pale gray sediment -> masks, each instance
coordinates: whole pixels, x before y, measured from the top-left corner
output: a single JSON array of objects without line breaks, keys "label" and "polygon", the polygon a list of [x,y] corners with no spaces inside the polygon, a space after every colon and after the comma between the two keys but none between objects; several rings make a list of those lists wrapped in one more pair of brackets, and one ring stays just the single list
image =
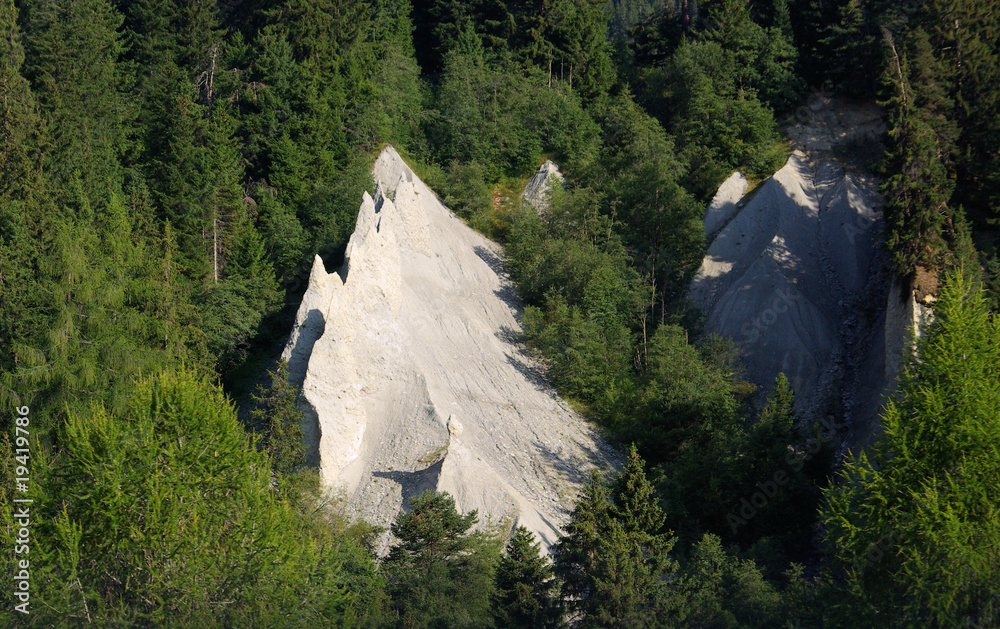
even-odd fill
[{"label": "pale gray sediment", "polygon": [[548,547],[555,542],[590,469],[612,467],[617,456],[590,424],[564,404],[542,377],[540,368],[519,343],[521,305],[503,268],[501,248],[464,224],[416,176],[390,146],[378,158],[373,173],[377,186],[374,195],[365,194],[342,269],[328,274],[318,256],[285,353],[293,379],[302,384],[311,462],[318,466],[324,486],[346,492],[347,510],[376,525],[387,527],[410,498],[426,488],[449,491],[462,511],[477,509],[482,522],[522,522]]}]

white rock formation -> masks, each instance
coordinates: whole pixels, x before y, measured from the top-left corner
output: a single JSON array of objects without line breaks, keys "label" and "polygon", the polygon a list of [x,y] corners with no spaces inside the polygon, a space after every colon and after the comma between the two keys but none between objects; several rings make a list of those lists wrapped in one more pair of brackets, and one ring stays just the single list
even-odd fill
[{"label": "white rock formation", "polygon": [[725,180],[708,206],[704,219],[704,232],[709,238],[722,228],[738,211],[738,203],[746,192],[749,184],[745,177],[738,170]]},{"label": "white rock formation", "polygon": [[379,157],[372,172],[377,183],[374,197],[365,194],[341,270],[328,274],[318,256],[283,357],[288,359],[292,381],[302,383],[310,461],[319,467],[323,484],[346,491],[348,509],[376,525],[387,526],[412,496],[429,487],[451,492],[461,510],[478,509],[481,522],[519,519],[548,546],[556,541],[578,488],[592,468],[613,463],[615,455],[592,428],[561,401],[541,377],[539,368],[518,345],[520,304],[503,270],[500,247],[473,231],[452,214],[389,147]]},{"label": "white rock formation", "polygon": [[536,172],[529,181],[521,195],[522,202],[532,207],[539,212],[543,212],[548,206],[550,193],[556,182],[563,183],[564,178],[557,166],[550,160],[546,160]]},{"label": "white rock formation", "polygon": [[[873,138],[880,133],[880,119],[852,109],[857,106],[815,94],[789,134],[799,146],[780,170],[740,203],[736,212],[711,243],[701,267],[692,284],[691,295],[707,316],[707,330],[731,337],[743,351],[750,379],[769,391],[778,372],[785,372],[796,391],[799,410],[807,415],[842,413],[851,421],[868,422],[877,412],[886,384],[885,341],[888,276],[878,233],[883,220],[877,184],[869,175],[847,169],[833,156],[836,145],[849,135],[862,133],[857,129],[846,130],[837,121],[852,125],[867,120],[867,131]],[[720,190],[720,196],[731,202],[730,193]]]}]

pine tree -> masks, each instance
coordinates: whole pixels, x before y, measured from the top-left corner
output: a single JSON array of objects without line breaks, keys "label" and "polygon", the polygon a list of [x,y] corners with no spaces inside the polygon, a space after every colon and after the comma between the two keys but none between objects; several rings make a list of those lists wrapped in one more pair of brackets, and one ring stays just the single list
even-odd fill
[{"label": "pine tree", "polygon": [[[754,445],[750,450],[764,455],[763,449],[771,450],[770,456],[760,457],[767,461],[764,466],[779,464],[787,451],[787,446],[794,441],[794,424],[796,420],[794,392],[784,373],[779,373],[775,380],[774,389],[766,401],[758,422],[754,427],[752,435]],[[766,469],[759,471],[766,473]]]},{"label": "pine tree", "polygon": [[923,5],[919,20],[929,35],[937,58],[939,71],[947,77],[954,106],[949,115],[957,125],[959,134],[956,161],[956,192],[953,204],[963,204],[979,224],[996,222],[1000,199],[998,180],[1000,156],[1000,85],[1000,16],[986,4],[964,0],[934,0]]},{"label": "pine tree", "polygon": [[[726,533],[733,533],[733,538],[745,544],[763,538],[781,539],[785,548],[793,547],[812,536],[812,521],[800,514],[815,512],[818,495],[813,481],[826,477],[838,437],[830,427],[817,424],[808,439],[801,438],[795,428],[797,419],[794,393],[784,373],[779,373],[775,380],[774,389],[768,397],[756,423],[750,427],[738,446],[738,473],[741,478],[738,493],[731,494],[726,517],[732,525]],[[741,521],[748,503],[753,511],[749,521]],[[758,509],[754,504],[762,496],[766,498],[766,504]]]},{"label": "pine tree", "polygon": [[653,486],[646,477],[645,464],[634,445],[627,451],[625,468],[613,484],[612,493],[614,504],[612,511],[619,524],[626,553],[624,561],[609,572],[610,579],[599,583],[599,588],[608,594],[607,604],[601,606],[597,616],[606,620],[609,626],[656,626],[658,620],[671,611],[671,596],[665,580],[677,570],[677,565],[669,555],[676,541],[670,531],[664,531],[666,520]]}]

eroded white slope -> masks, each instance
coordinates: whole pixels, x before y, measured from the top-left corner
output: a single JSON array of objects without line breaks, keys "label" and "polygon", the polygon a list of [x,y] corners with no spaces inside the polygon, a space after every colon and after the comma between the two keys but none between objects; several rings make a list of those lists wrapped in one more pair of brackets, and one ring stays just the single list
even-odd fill
[{"label": "eroded white slope", "polygon": [[343,268],[328,274],[318,256],[285,354],[293,380],[300,379],[308,416],[306,429],[311,461],[319,467],[324,485],[346,491],[349,510],[378,525],[387,526],[407,500],[428,487],[451,492],[462,510],[479,509],[481,521],[521,520],[547,545],[555,541],[581,482],[595,465],[606,466],[614,455],[586,422],[570,410],[542,379],[538,368],[517,343],[520,306],[502,268],[499,246],[473,231],[452,214],[389,147],[374,164],[375,197],[365,194]]},{"label": "eroded white slope", "polygon": [[521,196],[522,202],[532,207],[538,212],[544,212],[549,204],[549,197],[554,185],[563,184],[564,178],[557,165],[550,160],[546,160],[528,182]]},{"label": "eroded white slope", "polygon": [[877,244],[882,215],[876,181],[859,170],[846,168],[834,154],[845,138],[876,143],[881,123],[877,109],[862,107],[815,94],[789,132],[798,148],[780,170],[736,206],[735,213],[711,241],[704,261],[692,284],[691,296],[707,316],[706,329],[732,338],[743,352],[750,379],[768,390],[778,372],[785,372],[798,395],[799,409],[809,415],[843,412],[847,417],[872,415],[877,408],[885,379],[883,339],[887,292],[886,275]]}]

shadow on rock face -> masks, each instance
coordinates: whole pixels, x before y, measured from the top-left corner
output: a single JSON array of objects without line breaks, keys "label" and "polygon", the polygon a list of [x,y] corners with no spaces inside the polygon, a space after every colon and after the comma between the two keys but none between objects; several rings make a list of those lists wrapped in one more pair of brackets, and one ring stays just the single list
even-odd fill
[{"label": "shadow on rock face", "polygon": [[289,382],[296,387],[301,387],[303,383],[313,348],[318,339],[322,337],[325,331],[326,322],[323,314],[318,308],[310,310],[300,327],[300,331],[290,355],[289,361]]},{"label": "shadow on rock face", "polygon": [[538,391],[554,393],[555,391],[551,384],[545,379],[545,372],[540,366],[532,364],[525,360],[519,358],[515,355],[508,353],[506,356],[507,362],[523,375],[527,381],[531,383]]},{"label": "shadow on rock face", "polygon": [[[731,206],[709,246],[689,294],[705,315],[705,330],[732,339],[743,355],[748,379],[761,387],[754,401],[759,410],[777,373],[785,373],[796,392],[796,409],[807,419],[824,416],[833,407],[851,424],[856,419],[862,422],[877,412],[884,381],[884,332],[888,285],[881,231],[884,221],[878,183],[871,175],[836,159],[836,145],[849,141],[864,142],[880,134],[881,114],[877,109],[854,107],[827,96],[815,94],[788,133],[797,149],[777,173]],[[716,196],[732,202],[738,191],[727,191],[724,184]]]},{"label": "shadow on rock face", "polygon": [[496,275],[502,279],[502,284],[500,288],[493,293],[514,311],[516,320],[520,321],[522,310],[522,305],[517,295],[516,290],[500,257],[497,253],[483,246],[476,246],[472,249],[476,255],[487,264],[487,265]]},{"label": "shadow on rock face", "polygon": [[498,275],[502,276],[506,273],[501,259],[494,251],[482,246],[475,246],[473,249],[474,253],[481,259]]},{"label": "shadow on rock face", "polygon": [[[573,484],[583,484],[588,480],[589,474],[584,472],[586,467],[579,457],[572,455],[568,456],[562,452],[555,450],[538,440],[535,445],[538,452],[546,458],[564,481]],[[595,449],[584,446],[583,450],[591,466],[598,462],[606,464],[609,458],[607,453],[602,453]]]},{"label": "shadow on rock face", "polygon": [[410,512],[412,499],[427,490],[436,491],[445,458],[441,457],[438,461],[423,469],[410,472],[398,471],[379,471],[373,472],[373,476],[392,480],[400,485],[402,496],[402,511]]}]

